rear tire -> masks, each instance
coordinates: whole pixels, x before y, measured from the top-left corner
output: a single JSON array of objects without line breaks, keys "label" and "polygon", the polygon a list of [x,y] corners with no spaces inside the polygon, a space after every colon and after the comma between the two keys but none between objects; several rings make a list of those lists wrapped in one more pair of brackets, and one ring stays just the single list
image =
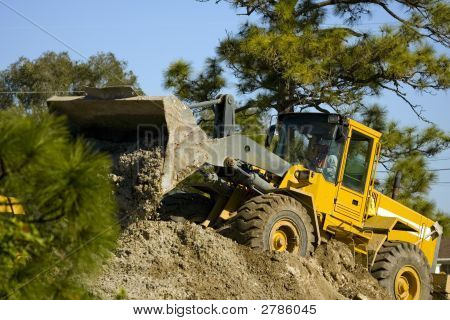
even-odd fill
[{"label": "rear tire", "polygon": [[427,261],[422,251],[415,246],[409,243],[399,242],[386,242],[380,250],[376,257],[375,262],[371,270],[372,274],[387,291],[397,300],[426,300],[431,299],[431,272]]},{"label": "rear tire", "polygon": [[162,220],[169,220],[177,222],[183,222],[190,221],[196,223],[201,223],[207,218],[214,204],[212,200],[206,197],[196,193],[188,193],[180,192],[165,196],[161,202],[161,205],[159,209],[159,213]]},{"label": "rear tire", "polygon": [[288,252],[304,256],[309,256],[313,251],[314,235],[314,231],[311,219],[303,205],[293,198],[285,195],[277,194],[268,194],[255,197],[249,200],[239,209],[236,217],[230,221],[230,227],[229,236],[240,244],[246,245],[254,249],[266,251]]}]

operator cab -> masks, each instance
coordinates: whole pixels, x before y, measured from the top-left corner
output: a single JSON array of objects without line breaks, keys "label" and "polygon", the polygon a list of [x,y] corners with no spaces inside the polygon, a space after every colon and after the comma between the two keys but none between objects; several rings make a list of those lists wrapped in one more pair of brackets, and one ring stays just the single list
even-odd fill
[{"label": "operator cab", "polygon": [[336,182],[338,170],[348,131],[348,124],[345,118],[336,114],[312,113],[287,113],[279,116],[277,125],[278,137],[278,141],[274,142],[273,152],[293,165],[297,164],[301,164],[308,169],[317,172],[322,173],[326,180],[333,183]]},{"label": "operator cab", "polygon": [[[341,116],[337,114],[315,113],[287,113],[279,115],[276,127],[272,127],[265,144],[276,154],[293,165],[300,165],[309,170],[321,174],[326,182],[332,184],[334,188],[332,194],[326,195],[332,197],[331,201],[334,205],[333,212],[337,215],[341,214],[354,220],[356,224],[361,224],[368,200],[373,202],[373,192],[374,174],[380,150],[379,138],[382,134],[356,121]],[[276,137],[272,134],[276,131],[278,133]],[[324,208],[324,212],[330,211]]]}]

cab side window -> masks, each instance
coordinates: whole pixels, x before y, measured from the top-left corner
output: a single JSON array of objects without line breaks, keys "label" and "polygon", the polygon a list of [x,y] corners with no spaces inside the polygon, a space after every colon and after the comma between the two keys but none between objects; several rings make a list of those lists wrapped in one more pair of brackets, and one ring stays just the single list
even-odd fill
[{"label": "cab side window", "polygon": [[353,131],[349,146],[343,179],[343,185],[346,187],[358,192],[363,193],[366,182],[368,170],[370,163],[370,157],[372,149],[373,141],[360,133]]}]

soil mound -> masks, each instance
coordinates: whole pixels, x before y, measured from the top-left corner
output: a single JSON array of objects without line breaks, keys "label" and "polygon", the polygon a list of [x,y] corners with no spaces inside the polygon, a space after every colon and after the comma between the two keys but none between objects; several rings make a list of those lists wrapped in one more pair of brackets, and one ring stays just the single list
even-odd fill
[{"label": "soil mound", "polygon": [[103,273],[87,287],[94,296],[104,299],[115,299],[119,294],[129,299],[385,299],[389,297],[365,269],[355,266],[351,251],[343,244],[332,241],[319,247],[313,258],[306,259],[289,254],[279,254],[254,251],[216,233],[194,224],[157,221],[138,221],[131,224],[123,231],[116,254],[103,267]]}]

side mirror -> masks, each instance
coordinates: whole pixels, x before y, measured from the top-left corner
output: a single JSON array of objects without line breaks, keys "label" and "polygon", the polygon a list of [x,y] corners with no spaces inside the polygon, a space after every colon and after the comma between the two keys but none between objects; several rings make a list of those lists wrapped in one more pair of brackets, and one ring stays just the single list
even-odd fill
[{"label": "side mirror", "polygon": [[265,142],[265,146],[266,148],[270,147],[271,144],[274,136],[275,134],[276,129],[276,125],[272,125],[268,128]]}]

